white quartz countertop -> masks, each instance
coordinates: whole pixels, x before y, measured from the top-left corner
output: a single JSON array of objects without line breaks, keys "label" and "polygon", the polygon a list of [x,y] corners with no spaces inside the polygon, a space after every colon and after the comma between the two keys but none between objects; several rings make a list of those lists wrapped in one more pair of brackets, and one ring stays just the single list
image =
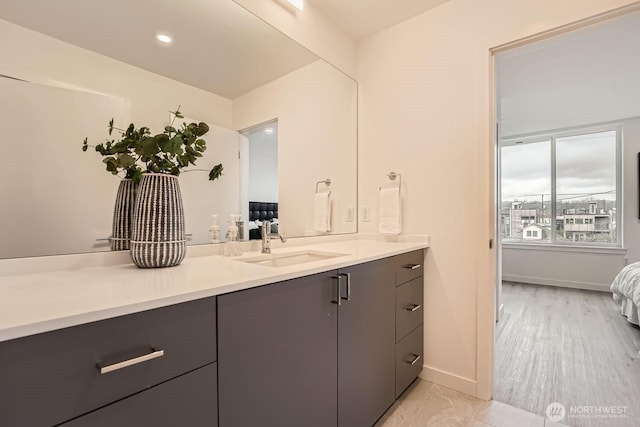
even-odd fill
[{"label": "white quartz countertop", "polygon": [[257,252],[245,253],[241,257],[229,258],[220,255],[187,257],[180,266],[157,269],[141,269],[131,264],[27,274],[11,275],[0,277],[0,342],[39,333],[197,299],[245,289],[349,266],[428,247],[428,238],[407,242],[391,242],[376,240],[350,240],[300,246],[285,247],[274,249],[273,254],[295,253],[308,250],[346,254],[338,257],[283,267],[271,267],[242,262],[237,259],[259,256]]}]

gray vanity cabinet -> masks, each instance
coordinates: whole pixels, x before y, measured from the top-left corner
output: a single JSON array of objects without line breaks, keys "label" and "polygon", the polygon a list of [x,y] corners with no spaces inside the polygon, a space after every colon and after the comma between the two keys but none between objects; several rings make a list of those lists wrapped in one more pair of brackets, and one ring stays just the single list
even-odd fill
[{"label": "gray vanity cabinet", "polygon": [[339,270],[342,294],[342,300],[338,312],[338,427],[371,427],[395,401],[395,282],[394,271],[390,259],[384,259]]},{"label": "gray vanity cabinet", "polygon": [[337,299],[336,272],[332,271],[218,296],[219,426],[234,427],[276,426],[281,427],[324,427],[335,425],[337,417],[337,304],[331,303]]},{"label": "gray vanity cabinet", "polygon": [[[341,269],[219,296],[218,303],[219,417],[221,427],[254,427],[310,426],[371,427],[394,402],[396,395],[396,266],[400,260],[392,257]],[[404,382],[411,373],[403,375]]]},{"label": "gray vanity cabinet", "polygon": [[419,250],[375,261],[249,289],[173,305],[7,341],[0,343],[0,426],[39,427],[43,426],[84,427],[130,426],[149,427],[260,427],[371,427],[418,375],[422,367],[423,343],[423,251]]}]

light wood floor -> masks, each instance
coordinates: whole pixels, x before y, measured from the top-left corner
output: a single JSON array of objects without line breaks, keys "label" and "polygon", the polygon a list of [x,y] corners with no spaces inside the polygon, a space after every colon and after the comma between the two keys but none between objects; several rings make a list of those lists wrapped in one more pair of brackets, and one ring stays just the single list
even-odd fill
[{"label": "light wood floor", "polygon": [[562,422],[569,425],[583,427],[613,427],[640,426],[640,328],[629,323],[619,312],[609,293],[504,282],[503,287],[504,312],[496,330],[495,369],[496,373],[494,399],[543,416],[548,403],[559,402],[569,410],[570,406],[628,406],[627,417],[614,419],[595,416],[565,418]]}]

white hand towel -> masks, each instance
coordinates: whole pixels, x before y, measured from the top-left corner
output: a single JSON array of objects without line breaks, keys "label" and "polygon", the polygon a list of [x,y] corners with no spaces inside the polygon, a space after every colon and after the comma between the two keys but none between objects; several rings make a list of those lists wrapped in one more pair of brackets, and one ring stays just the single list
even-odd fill
[{"label": "white hand towel", "polygon": [[329,232],[331,229],[331,202],[329,197],[331,193],[327,192],[320,193],[316,193],[315,196],[314,223],[314,230],[321,232]]},{"label": "white hand towel", "polygon": [[401,203],[400,190],[397,186],[390,188],[384,188],[380,189],[379,200],[379,218],[378,231],[383,234],[392,234],[396,235],[400,234],[402,230],[401,213]]}]

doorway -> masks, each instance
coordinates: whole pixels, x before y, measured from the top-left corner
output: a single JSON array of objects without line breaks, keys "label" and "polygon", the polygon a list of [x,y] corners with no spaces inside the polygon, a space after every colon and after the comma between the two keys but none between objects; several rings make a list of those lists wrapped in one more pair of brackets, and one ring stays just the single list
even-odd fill
[{"label": "doorway", "polygon": [[[625,320],[611,297],[609,286],[624,264],[640,260],[640,244],[636,249],[638,176],[637,156],[640,138],[634,136],[640,129],[640,85],[635,77],[640,73],[640,60],[633,54],[640,42],[640,12],[635,11],[528,43],[494,52],[498,152],[496,178],[497,261],[494,399],[547,417],[561,406],[565,412],[561,422],[577,426],[640,425],[640,394],[636,383],[640,378],[640,329]],[[611,407],[623,413],[621,417],[610,417]],[[599,412],[584,413],[588,406]]]}]

